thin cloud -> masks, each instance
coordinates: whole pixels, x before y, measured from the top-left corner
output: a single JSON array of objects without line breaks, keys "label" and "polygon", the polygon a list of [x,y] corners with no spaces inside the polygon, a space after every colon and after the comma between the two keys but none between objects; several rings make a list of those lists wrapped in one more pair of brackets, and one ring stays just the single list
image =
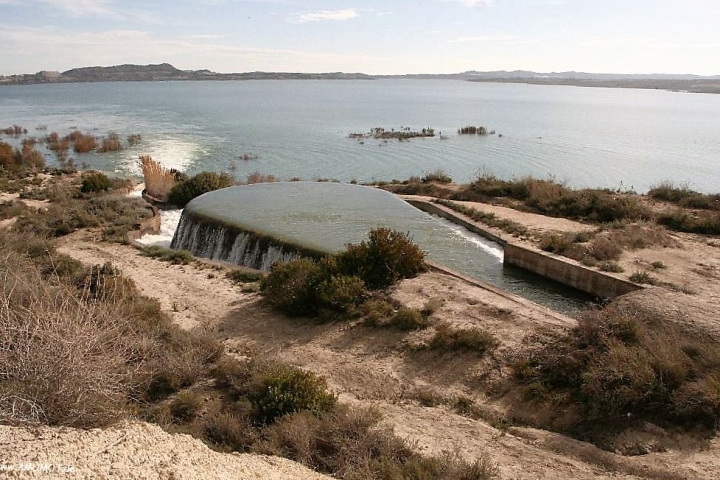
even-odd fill
[{"label": "thin cloud", "polygon": [[488,43],[509,45],[522,44],[536,43],[539,41],[535,39],[528,39],[513,35],[485,35],[481,36],[463,36],[448,40],[448,43]]},{"label": "thin cloud", "polygon": [[471,8],[477,8],[491,6],[495,0],[438,0],[446,3],[451,2],[458,3],[466,7]]},{"label": "thin cloud", "polygon": [[588,37],[580,41],[580,44],[584,46],[601,46],[605,47],[616,46],[641,45],[651,45],[657,43],[657,39],[649,37],[617,37],[596,36],[592,37]]},{"label": "thin cloud", "polygon": [[379,12],[378,11],[377,16],[385,16],[392,15],[395,13],[392,11],[387,11],[383,12]]},{"label": "thin cloud", "polygon": [[19,48],[37,58],[52,59],[28,67],[30,72],[42,69],[59,70],[90,65],[114,65],[126,63],[158,63],[159,59],[173,63],[180,69],[192,65],[196,68],[208,68],[220,71],[279,70],[284,68],[299,71],[348,71],[359,63],[368,66],[384,61],[383,57],[287,49],[257,48],[223,44],[201,39],[166,40],[158,38],[148,31],[132,30],[112,30],[96,33],[75,32],[68,30],[25,27],[2,27],[0,31],[0,43],[11,49]]},{"label": "thin cloud", "polygon": [[297,14],[290,19],[295,23],[319,22],[324,21],[346,21],[355,18],[359,16],[357,9],[351,8],[349,9],[337,10],[331,11],[327,10],[311,12],[305,12]]},{"label": "thin cloud", "polygon": [[50,9],[58,11],[62,15],[73,18],[98,18],[109,19],[118,21],[148,23],[151,24],[162,24],[166,23],[165,19],[160,18],[142,10],[131,11],[131,9],[125,8],[121,5],[115,5],[115,0],[27,0],[23,1],[11,0],[0,0],[0,4],[13,5],[20,5],[23,7],[33,9]]},{"label": "thin cloud", "polygon": [[120,16],[118,12],[110,6],[106,0],[39,0],[40,3],[54,7],[63,10],[71,16],[79,18],[83,17],[102,16],[108,16],[115,17]]}]

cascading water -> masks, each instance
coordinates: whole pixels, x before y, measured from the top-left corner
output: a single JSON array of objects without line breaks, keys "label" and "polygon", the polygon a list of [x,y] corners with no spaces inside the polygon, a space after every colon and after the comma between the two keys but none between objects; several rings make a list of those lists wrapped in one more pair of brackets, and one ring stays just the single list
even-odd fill
[{"label": "cascading water", "polygon": [[502,247],[445,221],[432,217],[385,191],[356,185],[319,182],[288,182],[240,186],[214,191],[193,199],[184,209],[171,244],[172,248],[187,250],[197,256],[223,261],[267,271],[274,262],[290,260],[299,256],[319,257],[341,251],[347,244],[362,242],[372,228],[385,227],[407,233],[426,254],[428,259],[464,274],[484,281],[559,311],[570,312],[585,308],[589,297],[527,272],[503,265]]},{"label": "cascading water", "polygon": [[269,271],[271,265],[276,262],[286,262],[300,257],[301,253],[296,249],[275,244],[266,241],[250,232],[244,232],[236,228],[207,222],[190,214],[183,214],[177,228],[171,244],[171,248],[190,251],[193,255],[214,260],[236,264],[264,271]]}]

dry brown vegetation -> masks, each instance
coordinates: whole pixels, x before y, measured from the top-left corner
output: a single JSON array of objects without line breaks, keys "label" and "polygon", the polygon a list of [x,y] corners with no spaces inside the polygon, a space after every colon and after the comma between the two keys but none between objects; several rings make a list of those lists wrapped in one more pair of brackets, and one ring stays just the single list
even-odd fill
[{"label": "dry brown vegetation", "polygon": [[164,168],[160,163],[155,161],[148,155],[144,155],[139,158],[140,166],[143,174],[146,190],[148,195],[161,201],[166,201],[170,192],[176,181],[176,175],[173,170]]},{"label": "dry brown vegetation", "polygon": [[119,136],[117,133],[111,132],[107,137],[103,137],[101,145],[97,149],[97,151],[102,153],[107,152],[119,151],[123,149],[123,146]]},{"label": "dry brown vegetation", "polygon": [[681,428],[691,432],[704,425],[706,436],[712,433],[720,417],[720,382],[717,377],[717,369],[720,365],[720,348],[716,343],[682,330],[659,315],[640,309],[612,306],[587,313],[573,331],[542,348],[523,355],[513,365],[515,375],[526,387],[525,397],[537,403],[552,403],[559,414],[542,427],[558,429],[598,443],[614,450],[614,438],[622,431],[647,421],[669,428]]},{"label": "dry brown vegetation", "polygon": [[[317,470],[348,479],[391,478],[487,479],[496,477],[496,469],[486,456],[469,462],[455,455],[423,456],[416,452],[411,443],[396,436],[375,410],[337,405],[337,395],[328,389],[325,379],[311,372],[267,359],[238,360],[223,354],[222,344],[198,332],[181,331],[155,301],[141,295],[134,284],[110,263],[86,266],[55,252],[54,242],[42,233],[56,231],[55,215],[60,215],[51,202],[54,215],[48,216],[22,209],[14,230],[0,230],[0,314],[3,319],[0,331],[0,423],[64,425],[87,428],[103,426],[131,415],[160,423],[170,430],[194,434],[220,450],[271,453],[294,459]],[[97,215],[112,225],[113,218],[97,207],[113,198],[100,193],[88,199],[73,199],[72,208],[61,191],[44,193],[68,209]],[[69,190],[79,187],[70,182]]]}]

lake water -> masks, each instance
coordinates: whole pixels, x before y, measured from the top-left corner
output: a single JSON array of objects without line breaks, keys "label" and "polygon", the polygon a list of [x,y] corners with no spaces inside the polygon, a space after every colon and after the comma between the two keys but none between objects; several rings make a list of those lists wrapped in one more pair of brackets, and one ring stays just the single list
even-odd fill
[{"label": "lake water", "polygon": [[[321,178],[361,181],[403,179],[441,168],[459,182],[468,182],[480,171],[489,171],[506,178],[531,174],[540,177],[552,176],[575,187],[603,187],[643,191],[663,180],[671,180],[708,193],[720,190],[720,95],[698,94],[636,89],[611,89],[480,83],[445,80],[381,80],[363,81],[144,82],[15,86],[0,87],[0,127],[20,124],[39,137],[54,130],[64,135],[73,127],[101,135],[113,130],[123,136],[139,132],[143,138],[139,146],[117,153],[76,155],[76,163],[125,175],[138,173],[136,161],[139,154],[148,154],[165,165],[193,173],[205,170],[231,170],[239,180],[256,171],[286,179],[297,177],[308,180]],[[373,127],[396,128],[406,126],[415,129],[430,127],[447,136],[412,140],[407,142],[367,140],[363,143],[347,138],[350,133],[367,131]],[[460,126],[480,124],[503,135],[459,136],[456,132]],[[243,161],[243,153],[259,158]],[[34,130],[41,125],[47,126],[47,132]]]}]

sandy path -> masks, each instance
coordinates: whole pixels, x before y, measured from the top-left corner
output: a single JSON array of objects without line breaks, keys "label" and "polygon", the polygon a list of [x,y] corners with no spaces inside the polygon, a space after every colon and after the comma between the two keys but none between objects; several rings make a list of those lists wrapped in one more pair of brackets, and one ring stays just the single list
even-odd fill
[{"label": "sandy path", "polygon": [[[591,231],[596,229],[596,226],[562,218],[549,217],[544,215],[522,212],[512,208],[485,203],[461,201],[453,201],[453,203],[475,209],[481,212],[494,214],[500,219],[510,220],[521,224],[525,226],[533,233],[537,235],[541,235],[545,233]],[[430,202],[435,199],[431,197],[406,195],[402,195],[401,198],[424,200]],[[485,226],[489,231],[496,231],[501,235],[503,234],[501,230]]]},{"label": "sandy path", "polygon": [[63,238],[58,249],[60,253],[66,254],[86,264],[102,264],[109,261],[121,269],[123,273],[134,281],[142,293],[159,301],[163,309],[169,313],[177,324],[185,329],[205,326],[223,316],[237,304],[243,301],[244,294],[234,285],[225,278],[223,272],[219,272],[209,267],[200,267],[193,265],[173,265],[150,258],[141,256],[136,248],[124,245],[95,242],[82,231]]}]

